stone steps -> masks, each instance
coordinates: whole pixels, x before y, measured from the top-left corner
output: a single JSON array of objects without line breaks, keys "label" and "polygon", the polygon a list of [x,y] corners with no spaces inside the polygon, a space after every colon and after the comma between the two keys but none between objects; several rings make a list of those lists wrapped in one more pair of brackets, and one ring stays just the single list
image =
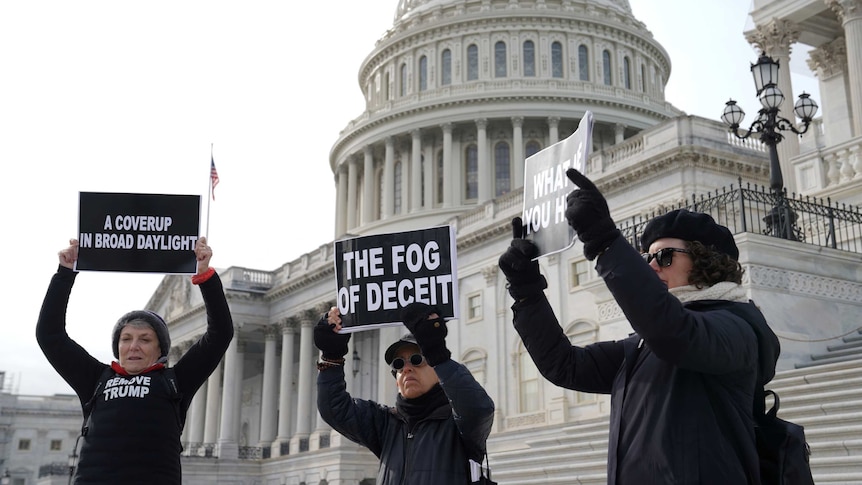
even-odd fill
[{"label": "stone steps", "polygon": [[[815,365],[779,372],[767,386],[779,395],[781,403],[778,417],[804,426],[807,440],[812,451],[811,465],[816,483],[834,485],[862,483],[862,351],[857,355],[847,355],[841,360],[829,361],[825,358]],[[604,484],[606,480],[606,463],[608,440],[608,417],[555,428],[549,427],[537,436],[534,429],[530,436],[525,435],[522,447],[494,451],[495,436],[489,440],[489,453],[494,479],[503,484],[535,485],[542,484]],[[851,348],[842,346],[832,353],[839,353]],[[511,433],[506,433],[508,443],[513,442]]]}]

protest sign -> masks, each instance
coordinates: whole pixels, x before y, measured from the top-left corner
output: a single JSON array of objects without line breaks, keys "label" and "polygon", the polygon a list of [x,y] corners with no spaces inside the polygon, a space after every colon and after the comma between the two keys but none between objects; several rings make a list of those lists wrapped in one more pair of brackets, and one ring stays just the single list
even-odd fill
[{"label": "protest sign", "polygon": [[570,182],[565,173],[568,168],[574,168],[584,173],[591,146],[593,117],[591,111],[586,111],[576,131],[567,138],[525,159],[524,198],[522,217],[527,237],[535,243],[539,250],[537,258],[563,251],[573,245],[575,234],[565,219],[566,197],[576,187]]},{"label": "protest sign", "polygon": [[197,265],[194,250],[200,227],[200,196],[87,192],[79,192],[79,249],[76,270],[161,273],[174,274],[196,274]]},{"label": "protest sign", "polygon": [[341,314],[343,333],[401,324],[400,313],[402,308],[415,301],[437,306],[443,318],[458,318],[458,298],[456,268],[456,243],[454,231],[449,225],[421,230],[358,237],[334,242],[334,258],[337,288],[337,306]]}]

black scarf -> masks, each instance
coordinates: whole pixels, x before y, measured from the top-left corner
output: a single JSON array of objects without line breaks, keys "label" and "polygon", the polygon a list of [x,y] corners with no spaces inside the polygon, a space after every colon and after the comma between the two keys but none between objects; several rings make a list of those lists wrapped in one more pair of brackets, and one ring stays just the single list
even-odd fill
[{"label": "black scarf", "polygon": [[409,432],[413,430],[415,424],[431,415],[433,411],[445,405],[450,406],[448,398],[439,383],[433,386],[428,392],[416,398],[410,399],[405,398],[399,394],[396,400],[396,408],[400,414],[406,418]]}]

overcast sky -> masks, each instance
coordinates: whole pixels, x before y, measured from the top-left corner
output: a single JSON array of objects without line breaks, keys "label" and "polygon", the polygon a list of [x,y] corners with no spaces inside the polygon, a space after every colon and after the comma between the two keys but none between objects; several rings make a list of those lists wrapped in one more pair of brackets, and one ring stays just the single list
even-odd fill
[{"label": "overcast sky", "polygon": [[[71,391],[47,363],[35,341],[34,330],[44,292],[57,266],[57,254],[76,233],[79,191],[185,194],[207,195],[211,143],[221,181],[211,207],[209,237],[215,267],[240,266],[270,270],[332,241],[335,188],[328,153],[342,128],[365,109],[357,80],[358,67],[391,24],[398,0],[258,1],[156,1],[144,2],[36,0],[0,1],[0,159],[4,172],[0,201],[3,225],[2,332],[0,339],[0,371],[6,371],[6,387],[23,394],[67,393]],[[670,54],[673,68],[665,94],[668,100],[687,113],[718,120],[726,99],[733,97],[751,114],[757,109],[748,65],[758,57],[743,37],[751,0],[631,0],[633,10]],[[68,313],[68,333],[101,361],[110,362],[111,326],[122,313],[144,307],[163,277],[155,275],[82,272],[77,278]],[[804,90],[817,94],[817,82],[804,65],[806,46],[797,46],[793,70],[794,95]]]}]

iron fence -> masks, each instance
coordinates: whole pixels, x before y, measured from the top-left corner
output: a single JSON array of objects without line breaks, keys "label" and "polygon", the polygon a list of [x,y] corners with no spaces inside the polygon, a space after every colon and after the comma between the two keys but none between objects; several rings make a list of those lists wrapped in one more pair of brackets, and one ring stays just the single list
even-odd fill
[{"label": "iron fence", "polygon": [[731,185],[716,191],[698,195],[694,194],[678,205],[666,207],[659,211],[634,217],[619,223],[620,229],[629,242],[640,250],[640,237],[647,222],[654,217],[681,208],[709,214],[720,224],[728,227],[733,234],[746,232],[757,233],[855,253],[862,253],[862,210],[857,206],[834,203],[829,199],[809,197],[789,196],[785,193],[773,193],[767,187],[749,184],[743,185],[740,178],[738,186]]}]

